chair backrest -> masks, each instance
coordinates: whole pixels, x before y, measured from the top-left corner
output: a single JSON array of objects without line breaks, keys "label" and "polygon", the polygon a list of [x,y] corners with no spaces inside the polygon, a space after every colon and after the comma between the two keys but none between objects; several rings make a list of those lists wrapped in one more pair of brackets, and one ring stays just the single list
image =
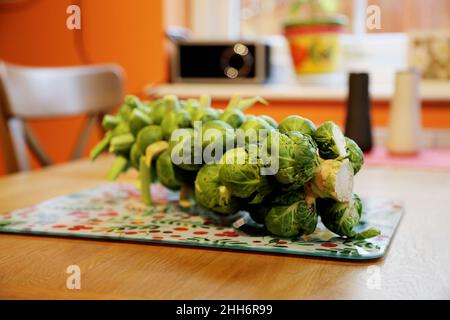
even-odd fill
[{"label": "chair backrest", "polygon": [[[0,61],[0,114],[9,128],[10,139],[14,145],[19,168],[23,170],[27,169],[26,151],[23,146],[28,145],[42,165],[50,165],[51,161],[42,148],[26,121],[32,119],[81,115],[88,115],[88,120],[77,142],[72,158],[80,157],[98,117],[120,104],[123,97],[123,72],[120,66],[112,64],[66,67],[45,68],[39,67],[28,67],[9,64]],[[7,150],[8,138],[4,138],[2,142],[3,148]],[[14,171],[14,165],[10,165],[9,172]],[[8,158],[8,151],[4,149],[4,155]],[[15,161],[11,157],[6,163]],[[2,135],[7,133],[0,132]]]}]

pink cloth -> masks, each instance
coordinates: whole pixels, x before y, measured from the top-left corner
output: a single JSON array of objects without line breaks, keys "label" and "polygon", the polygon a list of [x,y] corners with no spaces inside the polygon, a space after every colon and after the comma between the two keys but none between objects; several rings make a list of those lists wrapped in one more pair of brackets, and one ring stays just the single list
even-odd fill
[{"label": "pink cloth", "polygon": [[420,168],[427,168],[450,169],[450,149],[421,149],[417,155],[405,156],[392,155],[383,147],[375,147],[371,152],[365,154],[365,164],[370,165],[393,166]]}]

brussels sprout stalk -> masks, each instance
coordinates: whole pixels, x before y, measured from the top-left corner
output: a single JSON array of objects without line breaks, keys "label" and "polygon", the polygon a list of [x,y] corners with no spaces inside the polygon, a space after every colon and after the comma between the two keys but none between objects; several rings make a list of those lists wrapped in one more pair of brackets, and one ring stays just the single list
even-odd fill
[{"label": "brussels sprout stalk", "polygon": [[246,99],[244,99],[240,100],[236,108],[242,111],[244,111],[251,107],[257,103],[262,103],[260,104],[268,105],[269,103],[263,98],[259,96],[255,96],[257,97]]},{"label": "brussels sprout stalk", "polygon": [[134,136],[130,133],[129,133],[113,137],[110,142],[110,147],[109,151],[112,152],[116,152],[125,151],[131,148],[131,147],[135,141]]},{"label": "brussels sprout stalk", "polygon": [[238,107],[239,104],[242,98],[240,95],[234,95],[230,100],[226,108],[226,110],[234,109],[234,108]]},{"label": "brussels sprout stalk", "polygon": [[194,204],[189,200],[189,196],[191,193],[191,189],[189,185],[187,184],[182,184],[179,195],[179,205],[183,208],[189,208]]},{"label": "brussels sprout stalk", "polygon": [[105,115],[102,120],[102,127],[107,130],[111,130],[113,129],[119,124],[120,120],[118,117],[111,115]]},{"label": "brussels sprout stalk", "polygon": [[112,136],[111,132],[107,132],[101,141],[91,150],[90,155],[90,159],[93,161],[102,153],[107,150],[111,140]]},{"label": "brussels sprout stalk", "polygon": [[353,188],[353,169],[350,163],[346,158],[342,161],[334,160],[326,160],[322,161],[317,170],[311,184],[312,189],[315,194],[321,198],[331,198],[340,201],[348,201],[351,199]]},{"label": "brussels sprout stalk", "polygon": [[128,159],[122,156],[117,156],[114,161],[110,169],[107,174],[107,178],[109,181],[113,181],[117,179],[117,178],[127,167],[128,163]]},{"label": "brussels sprout stalk", "polygon": [[153,204],[151,196],[150,185],[152,179],[151,174],[151,166],[153,158],[157,156],[163,152],[168,149],[169,145],[166,141],[158,141],[148,146],[146,150],[145,155],[141,157],[140,162],[139,169],[140,173],[141,189],[142,197],[145,204],[149,205]]}]

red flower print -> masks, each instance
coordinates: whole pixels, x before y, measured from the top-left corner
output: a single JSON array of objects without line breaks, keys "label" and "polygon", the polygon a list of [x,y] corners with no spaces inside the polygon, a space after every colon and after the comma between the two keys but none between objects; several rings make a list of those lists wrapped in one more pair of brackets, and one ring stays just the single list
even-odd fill
[{"label": "red flower print", "polygon": [[215,236],[222,237],[238,237],[238,234],[236,232],[232,231],[226,231],[222,233],[215,234]]},{"label": "red flower print", "polygon": [[116,212],[103,212],[105,213],[100,213],[99,216],[106,216],[113,217],[118,216],[118,213]]},{"label": "red flower print", "polygon": [[277,244],[282,245],[288,244],[288,242],[286,241],[278,241]]},{"label": "red flower print", "polygon": [[134,231],[129,231],[131,232],[125,232],[125,234],[129,235],[133,235],[138,233]]},{"label": "red flower print", "polygon": [[179,231],[187,231],[190,229],[183,227],[176,227],[178,228],[174,228],[174,230]]},{"label": "red flower print", "polygon": [[193,234],[200,235],[204,235],[209,233],[205,231],[195,231],[197,232],[193,232]]},{"label": "red flower print", "polygon": [[68,228],[68,230],[73,231],[88,230],[94,229],[91,227],[89,227],[81,225],[77,225],[75,226],[74,226],[70,228]]},{"label": "red flower print", "polygon": [[67,226],[65,225],[56,225],[52,226],[52,228],[64,228]]},{"label": "red flower print", "polygon": [[337,247],[337,244],[331,243],[322,243],[321,246],[324,247],[328,248]]},{"label": "red flower print", "polygon": [[179,238],[182,236],[178,235],[172,235],[170,237],[175,238]]},{"label": "red flower print", "polygon": [[153,237],[152,238],[152,239],[157,240],[161,240],[164,238],[160,236],[155,236]]}]

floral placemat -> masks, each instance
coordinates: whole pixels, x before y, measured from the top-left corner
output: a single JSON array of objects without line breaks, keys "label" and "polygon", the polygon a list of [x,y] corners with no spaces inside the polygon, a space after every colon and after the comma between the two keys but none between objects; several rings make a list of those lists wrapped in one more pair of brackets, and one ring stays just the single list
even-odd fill
[{"label": "floral placemat", "polygon": [[153,186],[153,194],[157,196],[154,206],[148,207],[141,202],[139,193],[132,185],[111,183],[76,193],[52,199],[29,208],[21,209],[8,213],[0,214],[0,232],[9,233],[22,233],[70,237],[97,238],[109,240],[121,240],[180,245],[197,246],[242,250],[272,252],[287,254],[318,256],[349,259],[372,259],[381,257],[385,254],[403,212],[402,205],[391,201],[375,200],[365,200],[365,212],[359,228],[364,229],[369,225],[381,229],[381,236],[366,240],[352,240],[338,237],[323,226],[320,222],[315,232],[311,235],[286,239],[277,238],[272,236],[256,236],[247,234],[240,230],[217,224],[209,217],[181,208],[172,200],[174,195],[158,185]]}]

